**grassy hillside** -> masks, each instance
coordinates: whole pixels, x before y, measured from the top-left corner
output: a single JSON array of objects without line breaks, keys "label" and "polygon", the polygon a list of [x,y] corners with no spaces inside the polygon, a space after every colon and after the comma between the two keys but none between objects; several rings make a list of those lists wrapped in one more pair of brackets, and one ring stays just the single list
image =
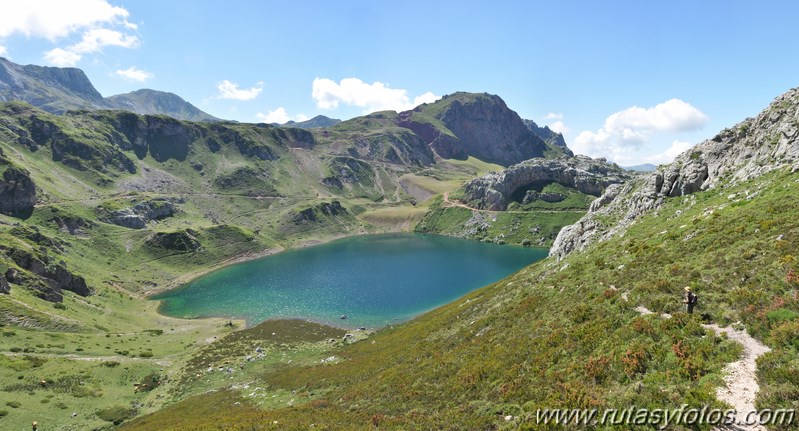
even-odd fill
[{"label": "grassy hillside", "polygon": [[[551,246],[561,228],[565,225],[573,224],[585,213],[594,197],[556,183],[549,183],[540,187],[542,193],[556,193],[563,196],[563,200],[552,202],[537,200],[524,204],[513,201],[506,211],[488,211],[457,206],[460,202],[450,203],[444,202],[442,197],[433,198],[429,205],[430,210],[419,222],[414,229],[419,232],[435,233],[496,243],[544,247]],[[454,201],[463,194],[461,188],[449,195],[450,201]]]},{"label": "grassy hillside", "polygon": [[[702,318],[723,324],[741,324],[774,349],[759,360],[760,391],[757,401],[758,408],[799,407],[797,391],[799,302],[796,296],[797,211],[799,175],[782,170],[736,186],[669,199],[658,213],[644,216],[621,237],[615,237],[567,257],[564,261],[544,260],[508,278],[399,327],[384,330],[366,340],[335,350],[338,363],[271,369],[252,377],[258,385],[276,392],[290,391],[298,397],[289,405],[263,408],[246,392],[232,388],[183,401],[159,413],[132,422],[123,429],[228,429],[308,429],[363,429],[376,426],[387,429],[554,429],[534,423],[535,409],[546,407],[628,407],[673,408],[683,405],[720,407],[714,392],[721,383],[721,368],[740,354],[740,346],[700,327]],[[702,299],[696,315],[681,313],[680,296],[682,285],[692,285]],[[634,308],[639,305],[674,315],[672,319],[640,315]]]},{"label": "grassy hillside", "polygon": [[[186,373],[200,369],[186,364],[208,355],[207,346],[244,324],[220,319],[186,321],[162,317],[146,296],[180,284],[225,264],[307,244],[362,233],[412,230],[441,192],[452,191],[479,172],[494,167],[473,158],[452,163],[439,159],[420,137],[394,123],[395,113],[378,113],[314,131],[239,123],[194,123],[161,116],[143,116],[121,111],[78,111],[55,116],[19,102],[0,103],[0,146],[4,166],[17,168],[35,184],[35,208],[16,218],[0,214],[0,288],[11,292],[0,296],[0,389],[0,429],[25,427],[35,420],[45,429],[101,429],[199,393],[232,385],[227,372],[212,375],[207,381]],[[263,373],[274,365],[319,362],[341,344],[307,338],[310,328],[291,347],[278,346],[251,370]],[[231,353],[213,366],[228,368],[234,359]],[[253,374],[246,370],[237,381],[244,385]],[[278,400],[290,400],[288,391]]]}]

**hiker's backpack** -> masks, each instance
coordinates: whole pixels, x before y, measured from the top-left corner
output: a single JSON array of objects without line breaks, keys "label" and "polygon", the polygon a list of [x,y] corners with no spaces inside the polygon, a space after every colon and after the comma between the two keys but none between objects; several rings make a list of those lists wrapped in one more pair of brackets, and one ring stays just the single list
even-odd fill
[{"label": "hiker's backpack", "polygon": [[691,292],[689,295],[689,304],[694,305],[698,302],[698,295],[694,294],[696,293]]}]

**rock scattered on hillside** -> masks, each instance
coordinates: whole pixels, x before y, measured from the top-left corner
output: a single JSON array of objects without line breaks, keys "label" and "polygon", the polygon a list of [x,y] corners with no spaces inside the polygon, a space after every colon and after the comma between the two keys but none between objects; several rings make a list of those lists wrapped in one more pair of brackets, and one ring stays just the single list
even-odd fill
[{"label": "rock scattered on hillside", "polygon": [[164,199],[155,199],[141,202],[131,207],[125,208],[111,212],[103,217],[104,221],[120,226],[135,229],[142,229],[146,227],[147,222],[172,217],[177,211],[175,204],[172,200]]}]

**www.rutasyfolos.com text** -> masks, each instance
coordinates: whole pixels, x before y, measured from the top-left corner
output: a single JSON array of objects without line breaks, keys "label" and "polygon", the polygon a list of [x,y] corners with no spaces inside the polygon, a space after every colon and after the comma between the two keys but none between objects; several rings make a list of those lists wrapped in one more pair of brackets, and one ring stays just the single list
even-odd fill
[{"label": "www.rutasyfolos.com text", "polygon": [[537,409],[534,414],[526,414],[522,421],[533,421],[539,424],[553,424],[581,426],[612,425],[641,425],[656,426],[663,430],[671,426],[680,425],[687,426],[704,424],[717,425],[787,425],[795,423],[795,409],[782,409],[772,410],[766,409],[748,412],[738,412],[732,409],[715,409],[707,406],[700,408],[691,408],[686,404],[678,408],[672,409],[651,409],[631,407],[620,409]]}]

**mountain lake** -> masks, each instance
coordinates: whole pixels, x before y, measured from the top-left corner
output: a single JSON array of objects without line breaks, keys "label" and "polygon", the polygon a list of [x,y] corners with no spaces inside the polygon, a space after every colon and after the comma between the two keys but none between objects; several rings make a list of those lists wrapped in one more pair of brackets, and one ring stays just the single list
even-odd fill
[{"label": "mountain lake", "polygon": [[160,312],[173,317],[190,318],[220,316],[245,319],[250,326],[268,319],[299,318],[346,328],[363,327],[376,328],[405,321],[427,311],[450,302],[478,288],[497,281],[546,256],[548,249],[500,245],[435,235],[404,233],[356,236],[310,247],[287,250],[277,254],[225,267],[178,288],[152,297],[161,301]]}]

